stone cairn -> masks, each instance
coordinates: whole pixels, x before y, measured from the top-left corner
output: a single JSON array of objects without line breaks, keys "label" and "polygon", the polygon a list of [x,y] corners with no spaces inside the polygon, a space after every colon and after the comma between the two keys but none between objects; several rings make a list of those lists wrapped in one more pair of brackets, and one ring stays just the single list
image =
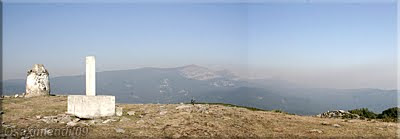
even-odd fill
[{"label": "stone cairn", "polygon": [[26,89],[25,97],[29,97],[40,96],[49,95],[50,93],[50,89],[49,74],[48,72],[43,65],[44,64],[35,64],[32,69],[27,72]]}]

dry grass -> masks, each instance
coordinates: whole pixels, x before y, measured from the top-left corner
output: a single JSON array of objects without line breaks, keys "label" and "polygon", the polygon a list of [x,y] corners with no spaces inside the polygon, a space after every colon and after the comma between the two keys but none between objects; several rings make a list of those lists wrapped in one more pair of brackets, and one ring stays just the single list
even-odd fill
[{"label": "dry grass", "polygon": [[[180,104],[118,104],[124,109],[124,115],[117,119],[125,119],[125,121],[119,121],[103,124],[87,126],[83,125],[78,125],[81,127],[89,127],[89,133],[84,137],[91,138],[99,137],[116,138],[146,137],[163,138],[193,137],[216,138],[243,138],[252,137],[256,138],[260,137],[291,138],[396,138],[396,134],[398,123],[389,123],[376,121],[354,120],[347,121],[342,119],[330,119],[305,116],[290,115],[281,113],[262,111],[252,111],[247,109],[222,106],[218,105],[197,104],[193,106],[189,104],[184,104],[189,108],[176,109]],[[47,124],[36,119],[36,115],[47,116],[65,113],[67,107],[66,96],[46,96],[48,97],[22,98],[8,98],[3,100],[3,119],[6,124],[15,125],[19,128],[37,127],[38,128],[65,128],[66,124]],[[114,128],[122,128],[126,133],[117,133]],[[129,116],[125,113],[128,111],[135,111],[135,115]],[[322,131],[322,133],[310,132],[314,128]],[[334,124],[340,124],[339,128],[332,126]],[[322,125],[321,122],[326,122],[330,125]],[[163,115],[159,113],[163,111],[167,112]]]}]

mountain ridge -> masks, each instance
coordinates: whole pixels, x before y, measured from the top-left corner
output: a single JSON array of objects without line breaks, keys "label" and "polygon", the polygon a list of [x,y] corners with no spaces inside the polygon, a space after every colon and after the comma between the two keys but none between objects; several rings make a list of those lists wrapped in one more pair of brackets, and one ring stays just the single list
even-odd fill
[{"label": "mountain ridge", "polygon": [[[211,70],[207,68],[195,65],[187,65],[185,66],[170,68],[161,68],[147,67],[135,69],[97,72],[97,91],[99,95],[115,95],[118,103],[174,103],[187,102],[194,98],[199,101],[204,102],[212,102],[229,103],[265,109],[277,109],[293,113],[307,115],[316,114],[330,110],[341,109],[347,110],[352,109],[366,107],[378,113],[387,108],[397,106],[396,96],[398,91],[389,90],[371,89],[343,89],[303,88],[289,82],[280,80],[270,80],[266,79],[260,80],[243,79],[231,74],[223,74],[227,71],[221,70],[224,73],[219,73],[218,70]],[[52,93],[57,94],[85,94],[85,79],[84,75],[77,75],[75,76],[63,76],[50,78],[50,82]],[[4,95],[25,92],[25,79],[18,80],[6,80],[3,85]]]}]

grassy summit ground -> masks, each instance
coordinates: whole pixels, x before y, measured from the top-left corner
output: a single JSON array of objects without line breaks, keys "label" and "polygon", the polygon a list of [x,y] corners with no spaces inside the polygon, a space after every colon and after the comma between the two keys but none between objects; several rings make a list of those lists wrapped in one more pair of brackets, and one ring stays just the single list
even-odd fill
[{"label": "grassy summit ground", "polygon": [[[301,138],[305,137],[318,138],[347,138],[351,137],[360,138],[396,138],[396,132],[400,123],[392,123],[376,121],[356,120],[330,119],[307,116],[300,116],[274,112],[270,111],[260,111],[221,105],[198,104],[194,105],[186,104],[118,104],[118,106],[123,107],[124,114],[120,117],[109,117],[97,119],[82,119],[76,122],[76,125],[69,125],[61,120],[46,121],[43,117],[55,117],[60,119],[60,115],[64,116],[67,109],[67,96],[48,96],[46,97],[22,98],[5,98],[2,100],[3,116],[3,127],[2,132],[7,134],[26,129],[77,129],[78,127],[86,131],[79,136],[87,138],[133,138],[131,137],[146,138],[150,137],[157,138],[182,138],[186,137],[221,138],[244,138],[248,137],[261,138],[267,137],[290,138]],[[128,111],[134,112],[134,115],[127,115]],[[55,137],[55,134],[46,136],[40,137]],[[21,132],[18,136],[23,136]],[[69,137],[67,134],[62,136]]]}]

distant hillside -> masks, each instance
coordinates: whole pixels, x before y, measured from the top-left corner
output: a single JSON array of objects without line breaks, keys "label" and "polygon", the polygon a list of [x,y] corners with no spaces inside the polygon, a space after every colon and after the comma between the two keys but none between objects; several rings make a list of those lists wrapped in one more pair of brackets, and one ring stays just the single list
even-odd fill
[{"label": "distant hillside", "polygon": [[[207,102],[228,103],[265,109],[278,109],[292,113],[309,115],[321,113],[330,110],[342,109],[346,110],[360,108],[368,108],[374,112],[379,113],[387,108],[396,106],[397,90],[363,89],[321,89],[305,88],[280,80],[257,80],[243,79],[238,77],[226,70],[220,71],[216,71],[194,65],[188,66],[173,68],[143,68],[130,70],[106,71],[97,73],[97,93],[102,94],[115,95],[118,103],[173,103],[188,102],[193,98],[202,102]],[[78,76],[67,76],[50,78],[51,92],[57,94],[84,94],[85,86],[84,75]],[[20,80],[6,80],[3,85],[4,87],[4,94],[11,94],[25,92],[25,79]]]}]

